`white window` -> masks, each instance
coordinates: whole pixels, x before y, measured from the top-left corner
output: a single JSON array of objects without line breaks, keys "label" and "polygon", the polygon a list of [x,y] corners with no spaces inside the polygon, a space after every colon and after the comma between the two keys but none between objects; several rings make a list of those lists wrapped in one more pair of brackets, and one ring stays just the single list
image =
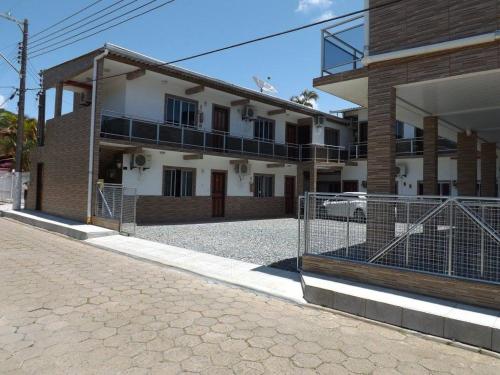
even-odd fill
[{"label": "white window", "polygon": [[163,195],[173,197],[182,197],[193,196],[194,189],[194,185],[193,170],[180,169],[172,168],[165,168],[163,174]]},{"label": "white window", "polygon": [[167,95],[165,103],[165,121],[167,124],[179,126],[196,126],[197,106],[197,102],[188,100],[181,98]]},{"label": "white window", "polygon": [[254,197],[274,197],[274,176],[270,175],[254,175]]},{"label": "white window", "polygon": [[264,140],[270,141],[274,141],[275,126],[275,122],[273,120],[262,118],[257,118],[254,122],[254,138]]}]

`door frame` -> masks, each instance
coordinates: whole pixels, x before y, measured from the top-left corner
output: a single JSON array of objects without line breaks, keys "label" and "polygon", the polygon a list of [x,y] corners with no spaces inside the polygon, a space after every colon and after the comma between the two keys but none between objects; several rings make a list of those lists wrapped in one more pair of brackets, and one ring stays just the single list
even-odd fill
[{"label": "door frame", "polygon": [[[226,216],[226,200],[227,196],[228,176],[228,170],[211,169],[210,174],[210,193],[211,203],[212,213],[212,217],[217,218],[225,218]],[[213,213],[213,175],[215,174],[220,174],[224,175],[224,185],[223,206],[223,212],[222,216],[214,216]]]},{"label": "door frame", "polygon": [[44,168],[44,164],[42,161],[41,163],[37,163],[36,187],[35,204],[35,210],[40,211],[42,210],[43,194],[43,184]]},{"label": "door frame", "polygon": [[230,133],[230,128],[231,128],[230,124],[231,114],[231,107],[229,107],[213,103],[212,106],[212,122],[211,127],[212,131],[217,129],[214,128],[215,120],[215,109],[218,108],[223,109],[227,111],[227,133]]},{"label": "door frame", "polygon": [[[295,215],[297,195],[297,177],[292,175],[285,175],[284,178],[284,188],[285,208],[285,214],[288,215]],[[292,204],[291,208],[291,212],[287,212],[287,198],[286,191],[287,183],[287,179],[293,179],[293,195],[291,199]]]},{"label": "door frame", "polygon": [[290,127],[294,127],[295,138],[295,142],[290,142],[293,144],[298,144],[298,124],[290,122],[286,122],[285,127],[285,143],[291,143],[287,140],[288,134],[288,130]]}]

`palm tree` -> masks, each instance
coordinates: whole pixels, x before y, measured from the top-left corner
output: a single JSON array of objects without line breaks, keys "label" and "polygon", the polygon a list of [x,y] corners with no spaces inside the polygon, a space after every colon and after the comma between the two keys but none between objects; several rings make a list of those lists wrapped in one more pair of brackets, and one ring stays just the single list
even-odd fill
[{"label": "palm tree", "polygon": [[319,95],[314,91],[312,90],[304,89],[302,93],[300,95],[291,97],[290,100],[296,103],[312,108],[314,103],[315,102],[319,99]]},{"label": "palm tree", "polygon": [[[0,158],[4,159],[9,158],[15,158],[17,130],[17,114],[4,110],[0,112]],[[22,167],[23,171],[29,171],[30,165],[30,152],[36,144],[37,123],[36,119],[27,117],[25,117],[24,128],[23,160]]]}]

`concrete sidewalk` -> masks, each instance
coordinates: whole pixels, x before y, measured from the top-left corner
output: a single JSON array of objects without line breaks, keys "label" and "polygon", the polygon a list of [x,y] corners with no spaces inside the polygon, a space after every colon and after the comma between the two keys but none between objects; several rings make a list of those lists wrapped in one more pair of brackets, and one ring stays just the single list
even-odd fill
[{"label": "concrete sidewalk", "polygon": [[303,297],[299,274],[292,272],[221,257],[131,237],[117,235],[90,239],[85,242],[101,248],[145,260],[151,261],[195,273],[199,275],[240,286],[299,303],[306,303]]}]

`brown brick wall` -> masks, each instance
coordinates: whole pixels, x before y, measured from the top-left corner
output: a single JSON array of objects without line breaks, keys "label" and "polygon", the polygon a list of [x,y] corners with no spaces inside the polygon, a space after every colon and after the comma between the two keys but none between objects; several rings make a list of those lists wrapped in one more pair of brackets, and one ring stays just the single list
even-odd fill
[{"label": "brown brick wall", "polygon": [[[186,222],[212,221],[212,201],[211,197],[189,197],[177,198],[158,196],[139,196],[137,204],[137,223],[143,224],[179,223]],[[243,197],[230,197],[226,197],[225,215],[225,219],[234,220],[276,218],[285,216],[285,201],[283,197],[265,198]]]},{"label": "brown brick wall", "polygon": [[369,265],[329,258],[310,256],[304,256],[302,262],[304,271],[328,275],[358,282],[372,284],[394,289],[416,293],[484,307],[497,309],[500,305],[500,286],[497,285],[451,278],[373,265]]},{"label": "brown brick wall", "polygon": [[497,167],[496,162],[497,162],[496,147],[496,143],[483,143],[481,146],[481,196],[486,197],[496,197],[496,184],[497,180],[496,171]]},{"label": "brown brick wall", "polygon": [[42,210],[47,213],[65,217],[73,220],[84,221],[86,217],[88,162],[89,127],[90,121],[90,108],[81,108],[76,111],[47,121],[46,130],[45,145],[34,150],[31,156],[32,169],[27,202],[27,209],[35,209],[37,172],[36,163],[44,163]]},{"label": "brown brick wall", "polygon": [[474,132],[468,135],[464,132],[458,134],[457,145],[457,183],[458,195],[465,196],[476,196],[477,172],[477,136]]},{"label": "brown brick wall", "polygon": [[274,218],[285,217],[285,198],[283,197],[262,198],[248,197],[238,197],[230,196],[226,198],[226,218],[231,219],[255,219]]},{"label": "brown brick wall", "polygon": [[424,128],[423,139],[424,144],[423,161],[423,187],[425,195],[438,195],[438,188],[437,184],[438,180],[438,117],[425,117],[423,124]]},{"label": "brown brick wall", "polygon": [[[376,54],[458,39],[496,31],[498,27],[500,18],[500,7],[497,0],[406,0],[396,4],[371,11],[370,16],[370,54]],[[384,5],[388,0],[370,0],[370,6]]]}]

